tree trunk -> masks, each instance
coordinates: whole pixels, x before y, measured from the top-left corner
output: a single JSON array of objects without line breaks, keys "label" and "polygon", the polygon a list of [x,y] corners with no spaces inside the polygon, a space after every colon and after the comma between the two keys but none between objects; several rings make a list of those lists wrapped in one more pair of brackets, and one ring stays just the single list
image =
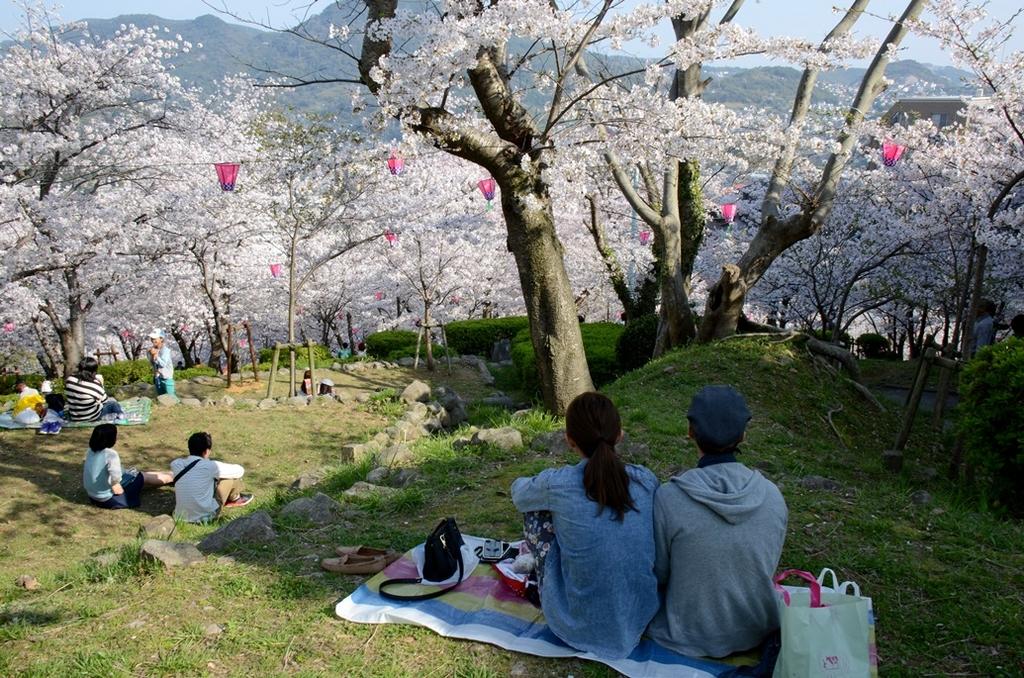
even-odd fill
[{"label": "tree trunk", "polygon": [[663,269],[659,274],[661,297],[659,325],[653,356],[657,357],[674,347],[680,346],[689,341],[695,336],[696,330],[689,304],[687,292],[687,282],[683,276],[682,248],[679,229],[670,226],[656,231],[657,246],[661,251],[661,260]]},{"label": "tree trunk", "polygon": [[431,336],[431,320],[430,313],[431,309],[429,301],[424,301],[424,312],[422,324],[426,346],[426,361],[428,371],[435,371],[436,365],[433,354]]},{"label": "tree trunk", "polygon": [[353,329],[351,312],[346,312],[347,335],[348,337],[349,347],[353,356],[356,354],[356,346]]},{"label": "tree trunk", "polygon": [[178,328],[171,326],[170,333],[178,345],[186,369],[195,366],[195,361],[191,351],[191,347],[183,332]]},{"label": "tree trunk", "polygon": [[[508,247],[516,261],[531,331],[531,336],[545,408],[558,415],[564,415],[569,404],[577,395],[594,389],[582,347],[583,343],[570,283],[564,266],[562,246],[557,237],[548,195],[517,194],[502,186],[501,201],[508,231]],[[533,207],[539,200],[542,207]]]}]

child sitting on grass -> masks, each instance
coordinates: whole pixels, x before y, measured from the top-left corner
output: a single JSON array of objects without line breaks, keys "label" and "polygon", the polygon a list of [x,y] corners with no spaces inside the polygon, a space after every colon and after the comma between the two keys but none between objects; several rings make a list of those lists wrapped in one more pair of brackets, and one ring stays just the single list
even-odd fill
[{"label": "child sitting on grass", "polygon": [[173,476],[166,472],[140,472],[134,468],[122,469],[119,454],[114,448],[117,441],[117,425],[105,423],[95,427],[92,432],[85,458],[83,470],[83,484],[92,504],[100,508],[111,509],[137,508],[141,503],[141,492],[144,487],[155,487],[172,483]]}]

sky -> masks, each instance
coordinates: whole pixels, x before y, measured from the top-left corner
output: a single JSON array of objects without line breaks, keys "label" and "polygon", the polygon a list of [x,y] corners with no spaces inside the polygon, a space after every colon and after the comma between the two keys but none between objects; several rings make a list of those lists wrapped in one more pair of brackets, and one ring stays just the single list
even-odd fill
[{"label": "sky", "polygon": [[[109,18],[128,13],[154,14],[169,19],[189,19],[205,14],[217,14],[214,7],[221,8],[225,5],[236,14],[265,21],[277,26],[294,24],[313,0],[170,0],[64,0],[59,13],[66,19]],[[845,0],[747,0],[736,20],[765,34],[793,35],[819,41],[839,19],[832,7],[838,4],[846,5]],[[900,57],[940,65],[950,65],[950,59],[934,41],[910,36]],[[9,32],[16,30],[20,18],[19,0],[0,0],[0,31]],[[857,28],[859,35],[881,37],[887,32],[889,25],[885,20],[868,16],[861,19]],[[907,0],[871,0],[868,13],[882,16],[897,15],[905,6]],[[1006,19],[1022,6],[1021,0],[990,0],[989,11],[992,16]],[[1008,47],[1012,50],[1024,50],[1024,19],[1018,21],[1018,33]],[[640,48],[632,51],[638,56],[650,56],[663,52],[663,48],[653,51]],[[764,65],[760,58],[754,57],[740,63],[745,66]],[[313,5],[313,13],[321,11],[330,0],[320,0]],[[665,27],[663,46],[671,39],[670,28]],[[219,14],[225,21],[234,21],[229,17]]]}]

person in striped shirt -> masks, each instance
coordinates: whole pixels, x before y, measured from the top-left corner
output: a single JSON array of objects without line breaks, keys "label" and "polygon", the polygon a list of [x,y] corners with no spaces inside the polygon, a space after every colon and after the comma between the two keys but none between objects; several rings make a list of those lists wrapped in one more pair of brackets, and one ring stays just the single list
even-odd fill
[{"label": "person in striped shirt", "polygon": [[65,399],[66,405],[65,414],[70,421],[95,421],[105,417],[115,418],[123,415],[123,410],[119,403],[107,395],[102,384],[97,375],[98,363],[94,357],[85,357],[80,361],[77,373],[65,381]]}]

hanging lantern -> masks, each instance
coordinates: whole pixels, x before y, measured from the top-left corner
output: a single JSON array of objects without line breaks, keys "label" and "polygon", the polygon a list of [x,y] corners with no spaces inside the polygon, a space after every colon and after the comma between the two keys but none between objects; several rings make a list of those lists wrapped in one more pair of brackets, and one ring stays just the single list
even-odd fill
[{"label": "hanging lantern", "polygon": [[383,300],[384,296],[383,292],[377,291],[374,295],[374,300],[379,301]]},{"label": "hanging lantern", "polygon": [[274,263],[270,264],[271,277],[277,278],[281,276],[283,266],[279,263]]},{"label": "hanging lantern", "polygon": [[905,146],[897,144],[890,140],[885,140],[882,145],[882,156],[884,165],[888,167],[894,166],[898,161],[906,149]]},{"label": "hanging lantern", "polygon": [[247,341],[244,339],[240,339],[238,342],[238,347],[244,350],[247,346]]},{"label": "hanging lantern", "polygon": [[478,185],[479,189],[487,201],[487,209],[491,209],[492,205],[491,202],[495,196],[496,182],[493,178],[489,177],[478,181]]},{"label": "hanging lantern", "polygon": [[403,157],[395,151],[391,151],[390,155],[387,161],[387,165],[390,172],[393,176],[398,176],[403,173],[405,166],[405,162]]},{"label": "hanging lantern", "polygon": [[639,233],[639,240],[642,245],[647,245],[650,241],[652,233],[650,231],[644,230]]},{"label": "hanging lantern", "polygon": [[133,332],[129,329],[122,329],[119,334],[122,338],[127,341],[134,338]]},{"label": "hanging lantern", "polygon": [[391,246],[395,245],[398,239],[398,235],[389,229],[386,229],[384,236],[385,238]]},{"label": "hanging lantern", "polygon": [[189,332],[191,327],[187,324],[182,324],[180,327],[180,331],[184,334]]},{"label": "hanging lantern", "polygon": [[214,163],[220,185],[223,191],[232,191],[234,190],[239,168],[239,164],[235,163]]},{"label": "hanging lantern", "polygon": [[14,332],[16,328],[15,324],[12,322],[6,322],[3,326],[3,332],[9,334]]},{"label": "hanging lantern", "polygon": [[737,205],[734,203],[726,203],[721,206],[721,213],[724,220],[730,224],[734,222],[737,210]]}]

